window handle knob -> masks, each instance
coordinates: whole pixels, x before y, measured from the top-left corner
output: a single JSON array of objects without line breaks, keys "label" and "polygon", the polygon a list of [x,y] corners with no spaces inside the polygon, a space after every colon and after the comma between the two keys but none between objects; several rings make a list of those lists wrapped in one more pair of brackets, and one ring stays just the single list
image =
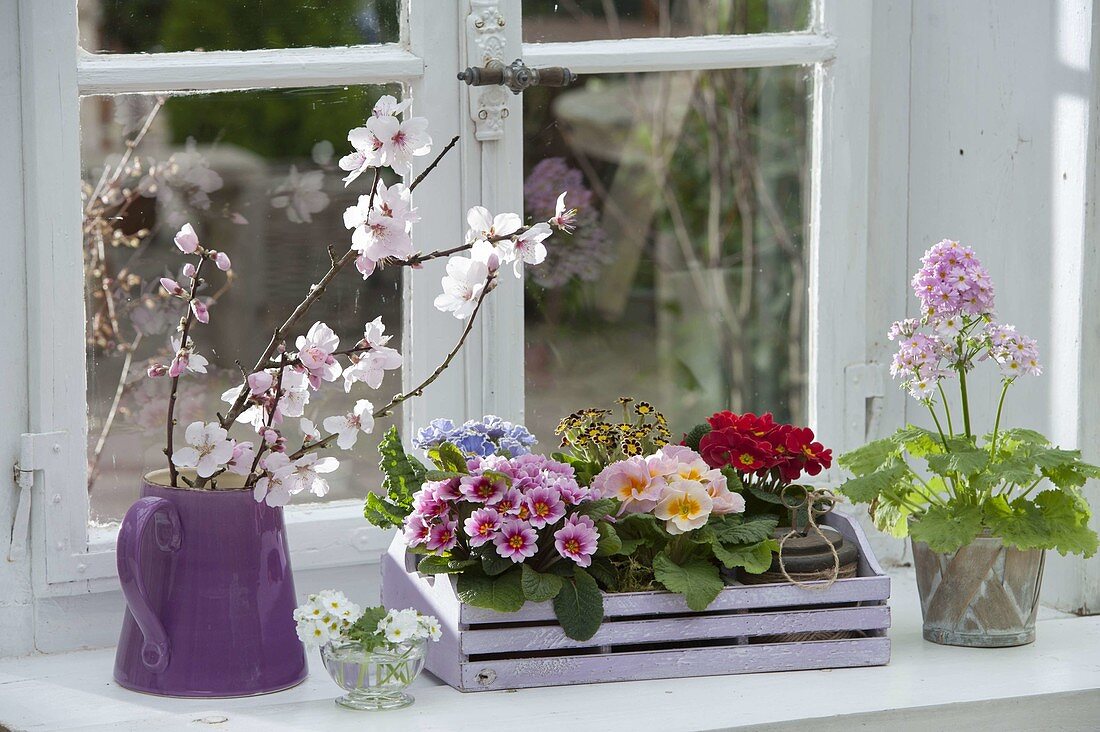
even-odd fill
[{"label": "window handle knob", "polygon": [[484,67],[476,68],[470,67],[459,73],[456,77],[470,86],[483,86],[496,85],[505,86],[515,94],[520,94],[526,89],[534,86],[563,87],[571,85],[578,76],[565,67],[550,67],[535,69],[528,67],[521,59],[517,59],[507,66],[500,59],[491,59]]}]

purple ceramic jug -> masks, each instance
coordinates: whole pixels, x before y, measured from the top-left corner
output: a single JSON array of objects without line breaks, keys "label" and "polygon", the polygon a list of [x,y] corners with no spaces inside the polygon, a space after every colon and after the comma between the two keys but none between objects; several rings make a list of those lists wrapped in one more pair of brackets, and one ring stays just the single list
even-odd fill
[{"label": "purple ceramic jug", "polygon": [[307,674],[305,651],[297,636],[292,615],[296,602],[282,508],[257,503],[249,490],[199,490],[167,487],[168,471],[151,472],[142,482],[142,497],[130,507],[122,523],[117,542],[118,572],[127,607],[116,657],[114,679],[125,688],[159,695],[187,697],[224,697],[260,694],[286,689],[303,681]]}]

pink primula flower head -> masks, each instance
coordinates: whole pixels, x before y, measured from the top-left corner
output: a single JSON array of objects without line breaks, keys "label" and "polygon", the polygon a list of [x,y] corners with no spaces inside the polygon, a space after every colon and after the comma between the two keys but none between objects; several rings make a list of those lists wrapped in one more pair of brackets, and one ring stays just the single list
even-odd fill
[{"label": "pink primula flower head", "polygon": [[498,553],[502,557],[511,559],[515,563],[520,563],[537,553],[537,534],[528,522],[517,519],[511,519],[503,522],[500,531],[496,536],[493,541]]},{"label": "pink primula flower head", "polygon": [[199,247],[199,240],[193,226],[189,223],[185,223],[177,233],[174,238],[174,243],[180,251],[186,254],[194,253]]},{"label": "pink primula flower head", "polygon": [[499,499],[494,505],[494,509],[501,515],[517,515],[521,512],[521,507],[525,508],[525,502],[522,493],[515,487],[505,490]]},{"label": "pink primula flower head", "polygon": [[497,511],[491,508],[481,508],[474,511],[472,515],[463,523],[466,534],[470,537],[470,545],[475,548],[493,540],[501,526],[503,519]]},{"label": "pink primula flower head", "polygon": [[528,519],[533,527],[540,528],[556,524],[565,514],[565,505],[556,489],[549,487],[539,486],[528,491],[525,496],[525,501],[528,511]]},{"label": "pink primula flower head", "polygon": [[430,527],[421,517],[415,514],[411,514],[405,518],[403,529],[403,537],[405,542],[408,546],[413,547],[423,544],[428,540]]},{"label": "pink primula flower head", "polygon": [[581,567],[591,566],[592,556],[596,551],[599,539],[599,533],[590,517],[574,514],[565,523],[562,528],[554,533],[555,547],[561,557],[570,559]]},{"label": "pink primula flower head", "polygon": [[431,526],[426,544],[426,548],[433,552],[446,552],[453,548],[457,542],[457,523],[448,517],[444,517],[442,521]]},{"label": "pink primula flower head", "polygon": [[482,475],[472,475],[470,476],[463,476],[460,480],[461,485],[460,489],[463,496],[471,502],[493,505],[498,502],[508,487],[503,479]]}]

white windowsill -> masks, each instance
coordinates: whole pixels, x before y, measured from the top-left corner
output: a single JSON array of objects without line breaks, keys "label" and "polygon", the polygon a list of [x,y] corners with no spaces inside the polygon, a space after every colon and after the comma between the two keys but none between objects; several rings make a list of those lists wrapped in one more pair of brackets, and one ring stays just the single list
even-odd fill
[{"label": "white windowsill", "polygon": [[0,660],[0,724],[15,730],[203,729],[262,730],[446,730],[522,728],[526,732],[572,728],[663,732],[744,728],[795,729],[811,718],[816,731],[859,728],[924,729],[1093,729],[1100,712],[1100,617],[1080,618],[1052,612],[1042,613],[1035,645],[998,650],[941,647],[922,641],[912,570],[894,571],[892,662],[886,667],[776,673],[462,694],[423,676],[412,689],[417,703],[407,710],[378,714],[346,711],[332,704],[339,691],[311,653],[311,676],[300,687],[273,695],[231,700],[182,700],[153,697],[126,691],[112,682],[113,649]]}]

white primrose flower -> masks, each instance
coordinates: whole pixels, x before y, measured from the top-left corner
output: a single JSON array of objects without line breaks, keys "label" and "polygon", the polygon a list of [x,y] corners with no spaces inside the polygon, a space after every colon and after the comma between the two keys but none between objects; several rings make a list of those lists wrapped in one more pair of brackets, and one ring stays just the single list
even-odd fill
[{"label": "white primrose flower", "polygon": [[174,452],[171,460],[176,467],[194,468],[200,477],[207,478],[229,462],[233,456],[234,441],[227,439],[227,431],[216,422],[205,423],[198,421],[190,424],[186,429],[185,438],[189,446]]},{"label": "white primrose flower", "polygon": [[334,590],[325,590],[310,597],[310,605],[323,609],[324,613],[342,621],[356,620],[362,613],[361,608],[349,600],[342,592]]},{"label": "white primrose flower", "polygon": [[395,644],[415,641],[420,631],[419,619],[416,610],[410,609],[396,611],[392,610],[379,622],[378,631],[382,633],[387,641]]},{"label": "white primrose flower", "polygon": [[446,267],[447,275],[442,278],[443,293],[435,298],[434,306],[444,312],[452,312],[457,319],[466,319],[473,313],[476,303],[486,286],[490,268],[486,264],[466,257],[454,256],[449,259]]},{"label": "white primrose flower", "polygon": [[287,465],[274,471],[273,478],[279,479],[286,487],[291,496],[307,490],[320,498],[326,495],[329,489],[328,483],[320,476],[334,471],[339,468],[339,463],[335,458],[329,457],[318,458],[316,452],[310,452]]},{"label": "white primrose flower", "polygon": [[433,616],[420,615],[419,620],[420,628],[425,637],[432,641],[438,641],[441,637],[441,626],[437,618]]},{"label": "white primrose flower", "polygon": [[324,430],[338,435],[337,444],[341,449],[348,450],[355,446],[359,432],[370,434],[374,429],[373,405],[368,400],[362,399],[356,402],[352,412],[342,416],[329,416],[323,422]]}]

